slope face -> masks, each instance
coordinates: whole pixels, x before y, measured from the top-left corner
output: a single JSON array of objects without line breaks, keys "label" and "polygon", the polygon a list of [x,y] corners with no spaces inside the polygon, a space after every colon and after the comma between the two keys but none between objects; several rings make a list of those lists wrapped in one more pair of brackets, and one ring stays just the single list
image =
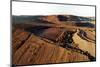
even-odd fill
[{"label": "slope face", "polygon": [[[14,42],[17,37],[18,41],[17,39],[16,41],[18,42],[16,43],[13,43],[13,48],[15,48],[13,49],[17,48],[15,51],[14,49],[13,57],[13,64],[20,65],[35,64],[39,64],[54,63],[66,62],[70,62],[85,61],[89,61],[89,58],[86,56],[72,50],[68,49],[66,49],[57,45],[53,43],[53,44],[47,42],[36,36],[32,34],[31,35],[27,34],[28,35],[22,33],[28,33],[23,31],[19,34],[17,35],[16,35],[14,40]],[[23,34],[23,36],[28,36],[30,37],[25,37],[23,40],[19,37]],[[19,43],[18,44],[19,41],[18,40],[19,40],[22,42],[24,41],[24,43]],[[20,47],[16,46],[16,44],[19,45],[21,45]],[[18,30],[15,32],[18,33]]]}]

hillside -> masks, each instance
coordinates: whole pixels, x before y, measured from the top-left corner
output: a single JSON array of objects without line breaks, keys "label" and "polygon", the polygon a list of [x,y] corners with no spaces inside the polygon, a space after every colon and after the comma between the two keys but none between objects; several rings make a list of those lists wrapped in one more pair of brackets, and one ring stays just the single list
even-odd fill
[{"label": "hillside", "polygon": [[[36,16],[30,18],[32,19],[26,19],[24,17],[21,18],[20,17],[21,21],[19,20],[12,19],[14,20],[13,24],[12,41],[12,47],[13,53],[12,51],[13,57],[13,64],[15,65],[19,65],[36,64],[41,64],[58,63],[73,62],[90,61],[95,61],[96,59],[95,50],[96,46],[95,42],[95,24],[92,24],[93,26],[91,26],[91,24],[92,20],[90,21],[86,20],[86,17],[85,20],[81,20],[80,21],[79,16],[65,15],[51,15],[49,16]],[[25,17],[27,18],[29,18],[29,16]],[[84,18],[83,16],[82,18]]]}]

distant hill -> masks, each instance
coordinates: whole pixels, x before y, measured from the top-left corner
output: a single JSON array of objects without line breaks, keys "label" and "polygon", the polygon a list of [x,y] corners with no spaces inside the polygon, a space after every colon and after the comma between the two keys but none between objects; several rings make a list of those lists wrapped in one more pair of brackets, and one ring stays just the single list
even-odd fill
[{"label": "distant hill", "polygon": [[26,23],[33,23],[38,24],[36,23],[43,24],[62,24],[73,25],[85,27],[95,27],[95,25],[89,22],[96,20],[95,19],[94,17],[85,17],[70,15],[45,15],[47,16],[42,15],[32,16],[26,15],[22,15],[20,16],[15,16],[11,17],[13,18],[13,24]]},{"label": "distant hill", "polygon": [[77,22],[82,21],[92,21],[96,19],[93,17],[84,17],[71,15],[54,15],[44,16],[40,15],[36,16],[22,15],[20,16],[13,16],[12,18],[14,23],[20,23],[31,22],[37,20],[42,20],[49,21],[55,23],[60,23],[57,21],[61,21],[59,22],[64,21],[73,21]]}]

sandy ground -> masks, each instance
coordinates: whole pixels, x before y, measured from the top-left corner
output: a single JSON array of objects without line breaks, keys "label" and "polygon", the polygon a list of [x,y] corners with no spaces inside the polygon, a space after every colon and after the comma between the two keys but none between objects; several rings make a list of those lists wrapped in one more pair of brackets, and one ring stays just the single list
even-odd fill
[{"label": "sandy ground", "polygon": [[[23,40],[19,37],[22,37],[20,36],[22,33],[26,33],[28,32],[23,32],[23,30],[21,34],[21,32],[18,34],[15,33],[14,35],[17,35],[13,37],[16,38],[13,40],[15,41],[15,39],[16,39],[17,43],[16,45],[16,42],[15,42],[13,42],[13,49],[18,48],[14,51],[13,56],[13,64],[20,65],[35,64],[42,64],[51,63],[55,63],[70,62],[85,61],[89,61],[88,57],[79,53],[73,51],[68,49],[63,48],[54,44],[51,44],[42,40],[40,40],[42,39],[32,34],[29,36],[27,40],[26,39],[25,37]],[[23,42],[24,40],[25,38],[25,42],[24,43],[18,43],[19,41],[17,40],[21,40]],[[19,45],[20,44],[20,47],[15,46],[18,45]],[[26,37],[26,34],[23,34],[23,36],[25,35]]]},{"label": "sandy ground", "polygon": [[77,35],[78,32],[77,30],[77,33],[74,34],[73,39],[76,44],[78,44],[78,47],[83,50],[86,51],[88,51],[91,55],[95,57],[95,43],[89,42],[85,40],[84,40]]}]

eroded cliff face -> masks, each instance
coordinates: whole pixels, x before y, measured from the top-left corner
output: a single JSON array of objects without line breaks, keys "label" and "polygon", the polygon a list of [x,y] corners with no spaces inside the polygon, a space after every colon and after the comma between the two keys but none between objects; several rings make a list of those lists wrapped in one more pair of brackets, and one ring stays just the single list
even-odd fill
[{"label": "eroded cliff face", "polygon": [[[70,19],[75,19],[80,22],[77,16],[73,17],[67,16],[67,19],[65,15],[57,16],[57,15],[55,16],[49,16],[41,17],[42,23],[40,20],[36,21],[36,20],[34,21],[35,23],[25,23],[17,24],[13,25],[12,40],[12,44],[13,64],[18,65],[36,64],[40,64],[55,63],[71,62],[90,61],[94,61],[96,60],[95,51],[96,50],[95,47],[95,28],[87,27],[83,27],[75,25],[69,25],[70,22],[64,23],[61,23],[67,21]],[[55,24],[46,24],[46,22],[54,23]],[[41,23],[36,23],[37,22],[39,22]],[[44,24],[43,22],[44,21],[45,21]],[[68,23],[68,25],[66,24]]]}]

